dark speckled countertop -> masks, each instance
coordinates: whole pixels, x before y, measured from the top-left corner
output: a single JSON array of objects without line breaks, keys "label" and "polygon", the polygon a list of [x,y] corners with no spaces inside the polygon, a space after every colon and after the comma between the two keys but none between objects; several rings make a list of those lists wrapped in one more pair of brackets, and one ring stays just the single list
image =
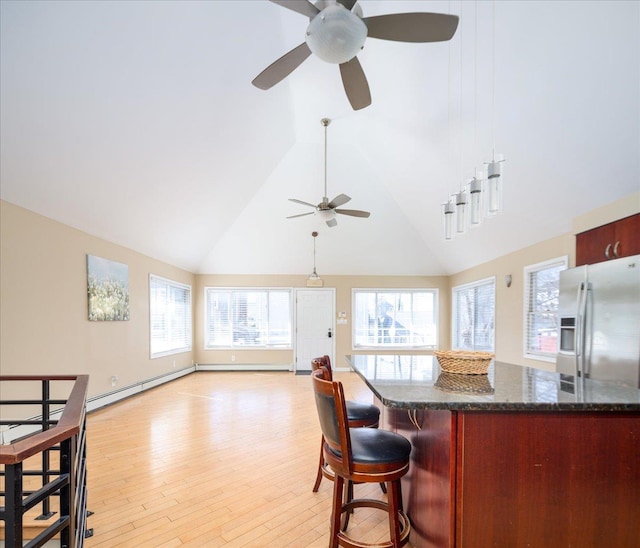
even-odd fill
[{"label": "dark speckled countertop", "polygon": [[346,357],[348,362],[385,406],[406,409],[443,409],[463,411],[563,411],[627,411],[640,412],[640,390],[620,384],[580,379],[577,385],[572,382],[573,378],[542,370],[499,362],[492,362],[487,375],[459,375],[442,372],[435,357],[428,355],[352,355]]}]

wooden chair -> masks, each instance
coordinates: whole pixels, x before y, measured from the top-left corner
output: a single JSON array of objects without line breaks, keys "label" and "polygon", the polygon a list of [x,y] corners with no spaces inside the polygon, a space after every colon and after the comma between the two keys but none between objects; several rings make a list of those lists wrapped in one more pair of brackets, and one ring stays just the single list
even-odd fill
[{"label": "wooden chair", "polygon": [[[346,401],[347,415],[346,414],[350,428],[362,427],[377,428],[379,423],[380,410],[376,405],[350,401]],[[331,470],[327,468],[323,453],[324,441],[324,437],[322,437],[321,442],[319,462],[317,474],[313,490],[313,492],[317,492],[321,483],[323,477],[333,481],[334,476]],[[312,372],[322,367],[326,369],[329,380],[333,380],[330,358],[326,355],[321,357],[313,359],[311,362]],[[383,487],[383,493],[386,488]]]},{"label": "wooden chair", "polygon": [[[400,479],[409,471],[411,444],[405,437],[392,432],[375,428],[348,428],[347,411],[342,384],[329,379],[328,371],[321,367],[312,372],[312,381],[317,409],[324,440],[324,458],[334,473],[333,499],[330,526],[330,548],[344,547],[355,548],[364,546],[382,548],[399,548],[408,542],[410,530],[410,523],[402,508]],[[389,518],[390,540],[381,544],[365,544],[349,537],[346,533],[346,524],[341,529],[341,516],[361,507],[368,507],[386,511]],[[374,499],[354,499],[345,488],[345,482],[362,483],[377,483],[382,481],[387,483],[387,501]]]}]

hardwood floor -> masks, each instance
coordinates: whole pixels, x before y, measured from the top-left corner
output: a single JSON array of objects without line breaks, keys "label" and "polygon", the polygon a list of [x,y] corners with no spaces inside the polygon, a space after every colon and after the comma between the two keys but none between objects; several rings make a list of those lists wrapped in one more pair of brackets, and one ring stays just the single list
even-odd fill
[{"label": "hardwood floor", "polygon": [[[144,547],[328,547],[332,481],[323,480],[318,493],[312,493],[320,442],[320,431],[309,377],[286,372],[198,372],[88,415],[88,509],[96,513],[87,520],[95,535],[84,543],[87,548]],[[349,534],[368,543],[388,538],[387,517],[383,512],[366,509],[356,512],[350,523]],[[337,372],[334,378],[343,382],[347,399],[372,402],[372,394],[356,374]],[[356,496],[382,497],[377,485],[358,485]]]}]

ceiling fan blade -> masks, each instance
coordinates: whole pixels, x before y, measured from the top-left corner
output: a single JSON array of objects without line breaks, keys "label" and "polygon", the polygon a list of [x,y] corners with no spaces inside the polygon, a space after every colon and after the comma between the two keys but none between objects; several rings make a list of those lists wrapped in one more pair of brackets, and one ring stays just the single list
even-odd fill
[{"label": "ceiling fan blade", "polygon": [[337,225],[337,220],[334,218],[332,218],[328,220],[327,219],[326,223],[328,227],[333,227]]},{"label": "ceiling fan blade", "polygon": [[345,194],[340,194],[328,203],[329,208],[333,209],[342,205],[346,203],[352,199],[347,195]]},{"label": "ceiling fan blade", "polygon": [[335,212],[339,214],[347,215],[356,217],[367,218],[370,216],[370,212],[366,211],[359,210],[343,209],[335,209]]},{"label": "ceiling fan blade", "polygon": [[369,86],[366,77],[358,59],[355,57],[348,62],[340,64],[340,70],[344,88],[353,110],[359,110],[368,106],[371,104],[371,98]]},{"label": "ceiling fan blade", "polygon": [[305,41],[298,46],[281,57],[261,72],[252,82],[253,85],[263,90],[267,90],[282,80],[294,70],[312,54]]},{"label": "ceiling fan blade", "polygon": [[312,207],[315,209],[316,207],[316,205],[300,200],[296,199],[289,199],[289,201]]},{"label": "ceiling fan blade", "polygon": [[307,213],[299,214],[286,217],[288,219],[290,219],[304,216],[311,215],[312,215],[316,212],[309,212]]},{"label": "ceiling fan blade", "polygon": [[377,16],[362,18],[368,29],[368,37],[403,42],[434,42],[450,40],[454,35],[458,25],[459,18],[455,15],[422,12],[424,13],[401,13]]},{"label": "ceiling fan blade", "polygon": [[311,18],[318,14],[320,10],[316,6],[312,4],[307,0],[269,0],[272,2],[286,8]]},{"label": "ceiling fan blade", "polygon": [[351,11],[356,3],[358,1],[356,0],[337,0],[338,2],[344,6],[347,10]]}]

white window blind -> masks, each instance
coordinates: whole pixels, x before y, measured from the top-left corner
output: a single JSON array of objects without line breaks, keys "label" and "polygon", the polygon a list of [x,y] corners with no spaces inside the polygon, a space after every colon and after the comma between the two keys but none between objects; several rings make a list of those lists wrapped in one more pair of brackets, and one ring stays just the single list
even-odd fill
[{"label": "white window blind", "polygon": [[437,303],[438,293],[436,289],[389,290],[385,289],[353,289],[353,348],[417,348],[435,348],[437,344]]},{"label": "white window blind", "polygon": [[288,289],[252,289],[218,288],[206,287],[205,292],[205,349],[245,347],[272,348],[292,348],[292,292]]},{"label": "white window blind", "polygon": [[525,267],[524,272],[525,287],[524,320],[524,340],[525,356],[535,359],[553,359],[557,351],[557,316],[559,293],[559,276],[561,271],[567,268],[568,258],[564,257]]},{"label": "white window blind", "polygon": [[192,313],[191,286],[152,275],[150,275],[150,346],[152,358],[175,353],[190,351],[192,347]]},{"label": "white window blind", "polygon": [[468,350],[494,351],[495,298],[495,279],[491,278],[453,288],[453,330],[452,345],[453,349]]}]

